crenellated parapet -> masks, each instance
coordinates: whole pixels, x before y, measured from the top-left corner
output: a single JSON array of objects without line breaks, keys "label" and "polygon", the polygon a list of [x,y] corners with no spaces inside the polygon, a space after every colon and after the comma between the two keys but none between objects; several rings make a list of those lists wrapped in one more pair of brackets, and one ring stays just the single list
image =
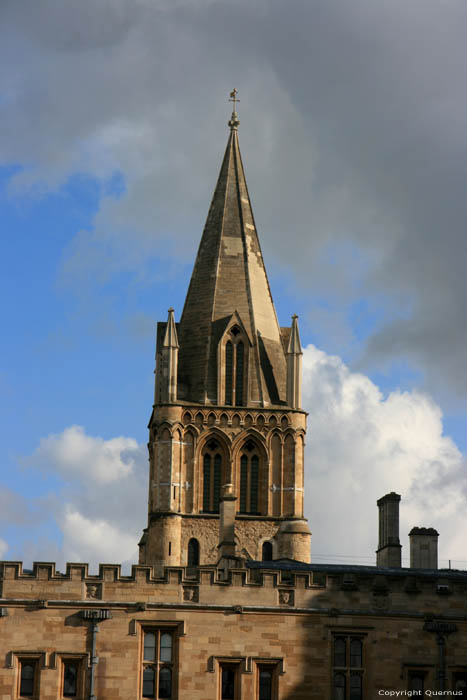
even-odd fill
[{"label": "crenellated parapet", "polygon": [[20,562],[0,562],[0,640],[0,688],[4,698],[25,697],[17,692],[31,667],[41,700],[54,700],[71,695],[61,692],[71,668],[77,681],[77,698],[91,697],[93,678],[99,699],[147,697],[148,693],[141,690],[147,674],[146,653],[153,640],[163,636],[172,651],[165,666],[172,671],[174,698],[215,699],[224,667],[235,668],[242,697],[255,698],[260,668],[271,669],[280,700],[309,697],[310,682],[317,691],[316,697],[329,697],[329,678],[335,666],[335,648],[347,640],[362,654],[358,668],[369,690],[394,686],[394,678],[404,689],[414,669],[422,668],[432,689],[436,687],[440,645],[449,677],[465,668],[464,650],[467,644],[467,572],[416,570],[350,566],[303,564],[288,561],[247,563],[237,560],[237,568],[207,567],[168,567],[159,575],[153,566],[133,566],[130,576],[122,575],[119,565],[101,565],[97,574],[90,574],[87,564],[70,563],[62,574],[51,563],[37,562],[32,571],[24,570]]},{"label": "crenellated parapet", "polygon": [[[290,562],[276,562],[272,564],[253,562],[226,571],[216,567],[166,567],[159,576],[156,567],[133,565],[130,575],[122,575],[120,565],[100,564],[98,574],[90,574],[88,564],[68,563],[63,573],[56,570],[55,563],[36,562],[31,570],[23,569],[22,562],[0,562],[1,606],[4,617],[12,607],[23,606],[30,610],[54,607],[113,607],[128,611],[193,606],[203,609],[242,606],[251,610],[258,607],[278,610],[318,612],[332,615],[381,614],[423,617],[438,615],[467,618],[465,603],[467,591],[467,572],[396,569],[356,566],[322,565],[294,565]],[[225,587],[230,591],[226,602]]]}]

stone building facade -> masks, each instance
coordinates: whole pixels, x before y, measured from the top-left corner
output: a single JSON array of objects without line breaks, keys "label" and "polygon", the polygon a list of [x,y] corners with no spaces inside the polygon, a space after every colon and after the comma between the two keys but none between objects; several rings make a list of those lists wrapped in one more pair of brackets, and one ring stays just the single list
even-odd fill
[{"label": "stone building facade", "polygon": [[238,145],[238,117],[233,112],[227,146],[179,324],[170,308],[167,321],[157,325],[155,399],[149,426],[149,478],[148,523],[140,542],[140,558],[129,576],[122,575],[118,565],[101,565],[97,575],[90,575],[86,564],[68,564],[65,573],[56,572],[54,564],[39,562],[29,572],[18,562],[0,562],[0,700],[18,699],[139,700],[143,698],[187,700],[363,700],[403,693],[427,696],[428,691],[467,697],[467,572],[437,569],[437,531],[420,526],[411,530],[411,567],[402,569],[399,535],[399,494],[389,493],[379,500],[379,540],[375,567],[313,564],[310,559],[310,531],[303,512],[305,413],[301,407],[301,347],[296,315],[288,329],[279,327],[266,275]]}]

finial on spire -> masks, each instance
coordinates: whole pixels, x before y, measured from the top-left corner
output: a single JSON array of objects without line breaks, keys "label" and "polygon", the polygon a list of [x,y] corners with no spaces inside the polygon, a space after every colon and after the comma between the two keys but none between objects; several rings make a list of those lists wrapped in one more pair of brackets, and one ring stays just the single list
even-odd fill
[{"label": "finial on spire", "polygon": [[237,97],[238,91],[234,88],[230,93],[229,101],[233,103],[233,110],[230,121],[228,123],[229,127],[233,130],[237,130],[237,128],[240,123],[237,116],[236,109],[236,103],[241,101]]},{"label": "finial on spire", "polygon": [[236,109],[236,102],[240,102],[240,101],[237,97],[238,92],[235,88],[231,91],[229,101],[233,102],[233,110],[235,113]]}]

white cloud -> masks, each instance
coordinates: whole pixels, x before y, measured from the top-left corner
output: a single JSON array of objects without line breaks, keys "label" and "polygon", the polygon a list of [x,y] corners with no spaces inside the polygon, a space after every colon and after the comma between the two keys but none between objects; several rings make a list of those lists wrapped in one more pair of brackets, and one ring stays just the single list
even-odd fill
[{"label": "white cloud", "polygon": [[134,454],[138,447],[138,443],[133,438],[117,437],[108,440],[98,437],[86,435],[83,427],[75,425],[66,428],[61,434],[53,434],[41,440],[37,449],[29,461],[44,467],[58,471],[64,478],[71,478],[88,479],[100,485],[108,484],[130,475],[134,468]]},{"label": "white cloud", "polygon": [[[401,543],[407,545],[407,535],[412,526],[431,526],[439,530],[441,559],[464,559],[463,542],[467,530],[466,499],[467,483],[464,458],[451,438],[443,435],[442,411],[428,395],[417,392],[392,392],[386,398],[370,379],[362,374],[352,373],[339,357],[328,355],[311,345],[304,351],[304,406],[310,412],[307,453],[306,507],[313,534],[313,551],[318,555],[335,555],[367,557],[368,563],[374,563],[374,552],[377,545],[377,513],[376,500],[390,491],[401,493]],[[402,556],[410,555],[406,546]]]},{"label": "white cloud", "polygon": [[63,534],[63,553],[68,561],[78,561],[89,562],[92,566],[101,563],[120,563],[124,565],[130,563],[136,563],[138,558],[137,549],[137,526],[134,533],[114,526],[105,519],[91,519],[86,517],[69,503],[64,510],[60,523]]},{"label": "white cloud", "polygon": [[[465,459],[451,438],[443,434],[442,412],[431,397],[416,391],[406,392],[394,391],[387,396],[365,375],[351,371],[338,356],[329,355],[310,344],[304,351],[303,405],[309,413],[307,440],[305,504],[312,531],[312,557],[314,561],[332,561],[374,563],[377,543],[377,499],[390,491],[401,493],[401,541],[406,565],[409,557],[407,534],[413,526],[435,527],[440,533],[440,561],[443,566],[449,557],[460,568],[467,568],[464,545],[467,528],[467,474]],[[28,463],[59,473],[65,482],[59,493],[50,495],[42,505],[43,511],[52,514],[64,537],[59,562],[74,560],[87,561],[94,566],[101,562],[128,563],[137,561],[137,546],[146,518],[148,467],[146,448],[131,438],[121,436],[108,440],[87,435],[82,427],[71,426],[61,433],[44,438]]]},{"label": "white cloud", "polygon": [[[71,560],[88,561],[92,567],[105,562],[128,564],[137,562],[137,543],[145,526],[148,476],[147,448],[132,438],[120,436],[106,440],[101,437],[87,435],[83,427],[74,425],[64,429],[61,433],[50,435],[40,440],[39,446],[32,455],[25,460],[25,464],[30,467],[39,468],[44,476],[53,473],[61,475],[61,482],[56,492],[51,492],[37,500],[33,512],[36,521],[46,522],[51,516],[64,537],[59,551],[54,541],[36,543],[41,552],[54,551],[60,566]],[[26,551],[29,557],[34,548],[29,544]],[[30,514],[22,519],[30,520]]]}]

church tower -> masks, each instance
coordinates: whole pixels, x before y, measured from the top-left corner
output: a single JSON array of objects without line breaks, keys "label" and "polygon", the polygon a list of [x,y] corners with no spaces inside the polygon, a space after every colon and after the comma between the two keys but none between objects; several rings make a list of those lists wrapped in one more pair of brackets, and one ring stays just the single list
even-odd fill
[{"label": "church tower", "polygon": [[[256,560],[289,559],[310,562],[310,530],[303,516],[305,412],[301,408],[301,349],[297,317],[293,315],[291,328],[279,327],[262,256],[240,154],[234,90],[229,139],[202,236],[180,322],[176,324],[173,309],[169,309],[167,323],[157,323],[155,397],[149,428],[149,480],[148,525],[140,542],[140,564],[192,566],[217,563],[222,554]],[[228,543],[219,531],[219,525],[230,533]]]}]

